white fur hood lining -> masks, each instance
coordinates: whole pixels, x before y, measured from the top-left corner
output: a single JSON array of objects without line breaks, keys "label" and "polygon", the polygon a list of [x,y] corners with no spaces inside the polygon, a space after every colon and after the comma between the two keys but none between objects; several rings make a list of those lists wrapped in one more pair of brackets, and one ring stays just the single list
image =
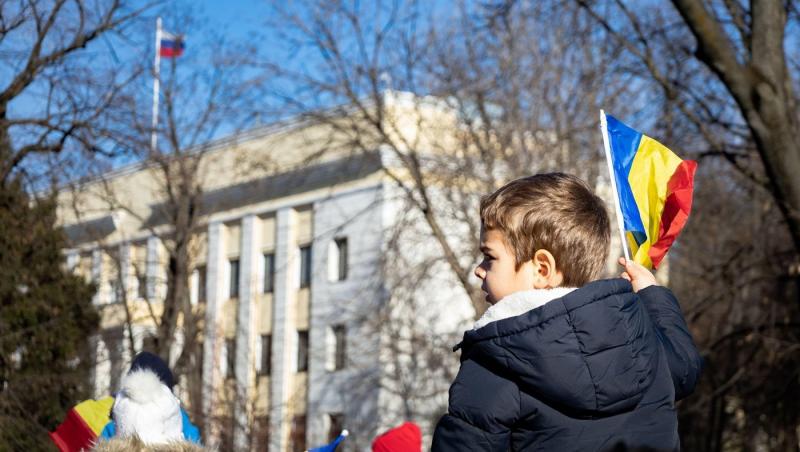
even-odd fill
[{"label": "white fur hood lining", "polygon": [[183,440],[182,425],[182,416],[180,410],[180,403],[169,388],[161,382],[156,374],[148,369],[138,369],[127,374],[121,382],[121,389],[117,396],[112,410],[117,426],[117,437],[138,436],[144,444],[161,444],[173,441]]},{"label": "white fur hood lining", "polygon": [[517,316],[529,311],[537,308],[555,299],[562,297],[577,289],[570,287],[558,287],[550,289],[535,289],[516,292],[506,296],[493,305],[489,307],[478,321],[474,325],[473,329],[478,329],[491,323],[503,319]]}]

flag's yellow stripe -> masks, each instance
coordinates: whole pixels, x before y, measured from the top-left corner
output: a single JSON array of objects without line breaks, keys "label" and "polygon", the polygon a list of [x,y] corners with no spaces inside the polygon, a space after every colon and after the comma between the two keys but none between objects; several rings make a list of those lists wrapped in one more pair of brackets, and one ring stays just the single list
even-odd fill
[{"label": "flag's yellow stripe", "polygon": [[628,176],[628,180],[648,239],[638,247],[636,243],[628,233],[628,239],[635,261],[651,269],[652,263],[648,254],[651,245],[657,241],[661,219],[667,194],[668,182],[682,161],[679,157],[663,145],[649,137],[643,134]]},{"label": "flag's yellow stripe", "polygon": [[110,412],[115,398],[109,396],[102,399],[96,400],[88,400],[80,403],[74,407],[74,409],[98,437],[110,419]]}]

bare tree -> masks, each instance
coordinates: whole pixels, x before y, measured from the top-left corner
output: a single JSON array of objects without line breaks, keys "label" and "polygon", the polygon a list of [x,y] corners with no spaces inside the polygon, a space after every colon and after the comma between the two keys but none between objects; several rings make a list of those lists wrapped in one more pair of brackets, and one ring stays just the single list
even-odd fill
[{"label": "bare tree", "polygon": [[710,2],[678,1],[636,12],[622,1],[574,2],[598,23],[597,39],[621,49],[622,70],[650,88],[654,127],[663,133],[664,141],[683,154],[700,160],[693,219],[672,254],[671,282],[683,301],[686,314],[707,363],[697,393],[681,405],[682,444],[693,450],[796,450],[799,419],[796,408],[781,401],[795,396],[796,384],[798,300],[797,177],[798,150],[789,136],[796,127],[796,50],[792,44],[791,30],[797,20],[794,4],[777,2]]},{"label": "bare tree", "polygon": [[[99,38],[124,32],[151,4],[133,6],[121,1],[112,1],[89,5],[85,2],[60,0],[52,3],[33,1],[4,2],[0,11],[0,43],[3,47],[2,58],[4,66],[8,69],[0,96],[0,182],[7,183],[21,170],[23,163],[38,155],[56,154],[67,148],[98,154],[115,153],[115,147],[111,145],[108,130],[113,127],[105,116],[118,99],[117,95],[136,73],[119,70],[97,58],[89,65],[91,54],[84,49],[97,46]],[[35,166],[29,164],[27,173],[36,173]]]},{"label": "bare tree", "polygon": [[[786,45],[787,31],[796,21],[797,12],[792,2],[754,1],[747,5],[738,1],[705,2],[697,0],[676,0],[672,3],[679,16],[670,10],[656,9],[644,17],[634,13],[622,2],[605,2],[601,5],[581,0],[579,4],[602,25],[610,39],[623,47],[663,90],[665,94],[694,125],[711,147],[713,154],[724,158],[764,187],[773,197],[786,223],[795,251],[800,253],[800,184],[795,176],[800,170],[800,153],[793,139],[797,132],[796,56],[791,46]],[[665,64],[665,56],[683,66],[681,76],[675,77],[675,66]],[[752,146],[742,146],[742,141],[751,142]],[[612,15],[620,20],[609,20]]]},{"label": "bare tree", "polygon": [[[206,26],[196,20],[196,14],[182,11],[183,22],[175,23],[167,20],[167,27],[176,34],[189,34],[191,45],[183,57],[163,60],[160,75],[160,121],[155,132],[151,127],[150,107],[151,95],[140,92],[135,85],[117,95],[112,115],[127,126],[116,130],[115,139],[132,150],[134,159],[139,161],[136,171],[143,176],[138,181],[143,196],[157,202],[145,206],[118,175],[101,165],[91,181],[79,181],[72,185],[72,213],[78,222],[87,215],[85,199],[124,219],[119,230],[127,234],[149,231],[150,236],[157,238],[163,259],[152,256],[138,261],[127,256],[125,264],[121,255],[102,237],[94,235],[94,241],[109,250],[117,287],[123,287],[123,279],[132,278],[152,290],[140,290],[129,300],[129,290],[119,290],[126,314],[126,329],[132,355],[141,350],[134,350],[133,324],[141,323],[143,319],[133,319],[129,312],[136,303],[145,303],[148,321],[155,329],[148,347],[164,359],[175,363],[173,370],[179,380],[186,376],[186,391],[195,422],[203,424],[202,399],[203,394],[201,329],[205,316],[204,305],[190,302],[190,280],[205,257],[201,255],[207,215],[219,206],[207,201],[206,189],[217,183],[213,160],[208,157],[212,149],[224,144],[217,139],[224,134],[227,145],[234,145],[241,129],[252,126],[253,87],[259,82],[257,77],[247,75],[249,52],[243,44],[230,45],[221,37],[207,31]],[[149,66],[150,54],[142,56],[139,81],[146,86],[156,74]],[[118,234],[110,239],[130,241],[131,237]],[[152,132],[157,134],[157,147],[150,146]],[[205,287],[200,287],[199,299],[204,299]],[[152,23],[146,29],[152,34]]]},{"label": "bare tree", "polygon": [[[626,88],[623,81],[610,82],[606,62],[613,61],[613,55],[590,51],[589,41],[574,31],[592,25],[579,15],[548,13],[534,3],[520,12],[498,7],[461,5],[451,18],[426,17],[417,2],[380,2],[369,6],[341,1],[319,3],[299,13],[277,7],[288,46],[321,57],[321,66],[308,70],[274,62],[265,64],[275,78],[294,81],[290,89],[276,89],[271,93],[284,102],[286,110],[327,125],[344,137],[343,144],[360,153],[382,148],[388,159],[385,172],[428,225],[428,231],[453,277],[471,299],[477,316],[485,309],[485,301],[471,275],[477,250],[477,200],[514,177],[576,164],[592,182],[597,180],[596,111],[592,104],[613,102]],[[548,33],[533,33],[548,24]]]},{"label": "bare tree", "polygon": [[[335,146],[356,153],[381,152],[389,187],[386,199],[402,213],[385,233],[390,238],[382,265],[386,296],[361,321],[366,332],[386,338],[379,365],[388,372],[378,378],[364,368],[357,390],[347,392],[355,400],[375,384],[397,403],[381,416],[399,422],[413,418],[429,433],[446,406],[447,389],[457,367],[457,355],[450,351],[471,318],[480,316],[487,306],[473,271],[478,254],[478,199],[511,179],[540,171],[571,170],[597,185],[603,184],[597,112],[601,105],[624,113],[637,108],[620,100],[636,96],[636,86],[629,83],[631,77],[617,71],[617,48],[595,50],[590,33],[595,24],[579,12],[544,8],[536,1],[511,10],[502,6],[461,4],[441,18],[415,2],[320,2],[298,11],[277,5],[278,22],[272,25],[282,32],[286,46],[296,54],[319,59],[319,64],[310,68],[281,61],[267,61],[264,65],[276,83],[269,94],[280,101],[283,111],[326,126],[337,139],[320,144],[322,153]],[[473,309],[466,315],[444,307],[467,295]]]}]

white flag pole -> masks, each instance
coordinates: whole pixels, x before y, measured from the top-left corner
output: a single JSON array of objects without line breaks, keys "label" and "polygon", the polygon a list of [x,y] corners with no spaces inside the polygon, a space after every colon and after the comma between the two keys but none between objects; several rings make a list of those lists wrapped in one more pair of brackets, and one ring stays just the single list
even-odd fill
[{"label": "white flag pole", "polygon": [[162,25],[161,18],[157,17],[157,22],[155,42],[154,77],[153,88],[153,104],[151,130],[151,152],[155,154],[157,146],[157,138],[159,94],[160,82],[160,55],[161,45]]},{"label": "white flag pole", "polygon": [[607,128],[606,116],[603,110],[601,108],[600,112],[601,128],[605,152],[613,193],[613,197],[615,206],[618,225],[621,240],[621,244],[626,260],[631,260],[626,242],[623,218],[619,198],[618,188],[616,184],[616,179],[614,173],[610,149],[610,145]]}]

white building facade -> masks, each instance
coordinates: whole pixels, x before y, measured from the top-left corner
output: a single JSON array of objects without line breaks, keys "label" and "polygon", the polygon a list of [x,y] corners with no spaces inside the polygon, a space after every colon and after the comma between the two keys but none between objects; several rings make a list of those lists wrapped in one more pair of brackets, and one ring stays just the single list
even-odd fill
[{"label": "white building facade", "polygon": [[[196,233],[190,287],[192,309],[202,317],[202,420],[196,419],[209,442],[223,450],[301,451],[325,444],[344,427],[352,431],[345,450],[368,450],[371,439],[404,417],[396,414],[403,401],[381,384],[397,370],[383,359],[392,338],[382,332],[377,314],[389,299],[385,278],[389,231],[403,205],[396,201],[397,189],[383,171],[387,156],[380,152],[338,152],[310,161],[308,141],[326,133],[306,124],[268,128],[220,143],[208,151],[202,197],[203,215]],[[61,194],[59,216],[73,247],[65,251],[68,265],[99,286],[94,302],[101,313],[101,331],[91,339],[96,347],[94,388],[96,397],[115,392],[133,354],[145,349],[154,335],[166,292],[167,252],[160,236],[169,234],[170,226],[159,218],[164,197],[156,169],[142,165],[115,172]],[[450,324],[462,324],[475,313],[465,295],[453,290],[439,292],[448,298],[446,309]],[[244,155],[251,161],[273,161],[270,171],[238,172]],[[174,365],[183,343],[179,327],[169,365]],[[186,402],[189,382],[181,379],[177,393]]]}]

